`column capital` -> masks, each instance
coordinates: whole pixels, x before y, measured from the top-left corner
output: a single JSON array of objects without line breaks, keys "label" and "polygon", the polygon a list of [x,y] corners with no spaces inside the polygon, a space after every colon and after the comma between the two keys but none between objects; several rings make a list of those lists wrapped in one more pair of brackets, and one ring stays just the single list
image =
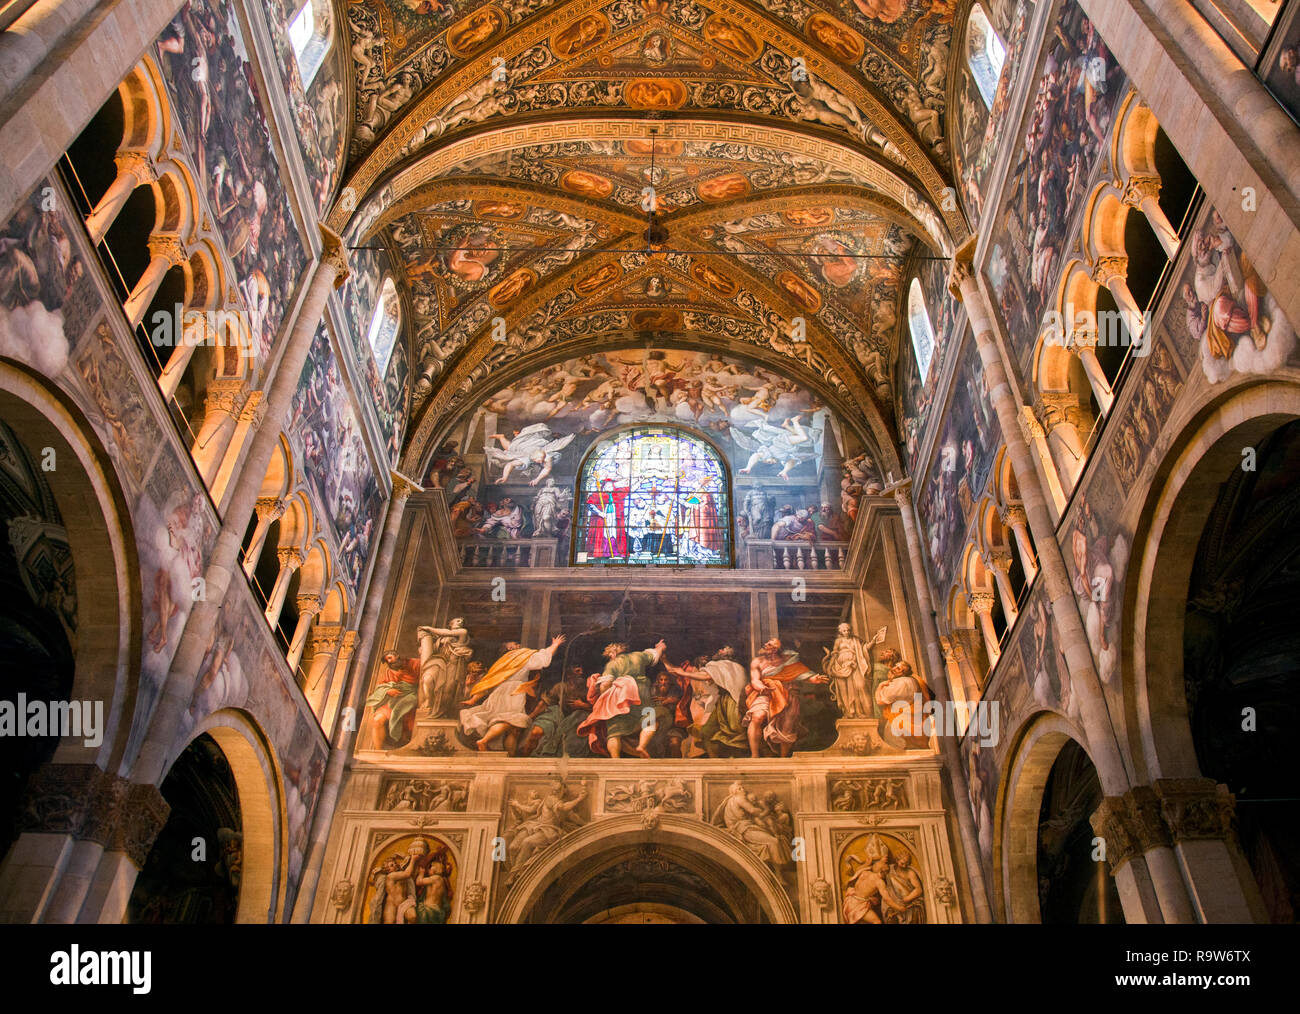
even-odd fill
[{"label": "column capital", "polygon": [[988,561],[991,568],[1004,572],[1009,572],[1013,562],[1013,556],[1011,551],[1008,547],[1002,546],[995,546],[990,549],[988,556]]},{"label": "column capital", "polygon": [[1161,179],[1154,175],[1138,175],[1130,178],[1125,185],[1121,199],[1124,205],[1138,209],[1146,199],[1154,199],[1158,200],[1162,185]]},{"label": "column capital", "polygon": [[349,659],[360,644],[359,632],[355,630],[350,630],[343,633],[340,641],[339,652],[339,659],[344,660]]},{"label": "column capital", "polygon": [[1045,431],[1033,408],[1027,405],[1022,405],[1019,410],[1018,419],[1025,441],[1031,441],[1045,437]]},{"label": "column capital", "polygon": [[233,417],[237,415],[244,400],[243,396],[244,380],[226,378],[209,380],[206,393],[205,408],[207,413],[223,413]]},{"label": "column capital", "polygon": [[1001,521],[1007,526],[1013,529],[1020,525],[1028,526],[1027,514],[1024,506],[1021,502],[999,506],[998,510]]},{"label": "column capital", "polygon": [[281,569],[297,570],[304,563],[304,557],[299,549],[295,547],[289,547],[287,548],[277,548],[276,553]]},{"label": "column capital", "polygon": [[322,241],[322,250],[320,258],[321,265],[334,271],[333,285],[335,289],[340,288],[349,276],[346,245],[340,235],[322,224],[318,224]]},{"label": "column capital", "polygon": [[1175,843],[1194,840],[1217,839],[1231,839],[1235,834],[1235,800],[1227,788],[1211,779],[1157,779],[1152,786],[1154,796],[1158,798],[1161,812]]},{"label": "column capital", "polygon": [[147,152],[136,149],[123,149],[118,151],[114,157],[114,161],[119,174],[123,176],[132,176],[136,181],[137,186],[156,180],[157,176],[156,166]]},{"label": "column capital", "polygon": [[412,493],[424,492],[423,488],[402,473],[392,468],[390,472],[394,500],[405,501]]},{"label": "column capital", "polygon": [[186,246],[179,236],[164,233],[150,236],[147,241],[147,245],[151,258],[159,258],[164,259],[173,267],[186,262],[190,256]]},{"label": "column capital", "polygon": [[970,283],[974,278],[974,258],[978,236],[972,235],[965,240],[953,253],[951,270],[948,282],[948,288],[953,298],[960,302],[964,302],[963,286]]},{"label": "column capital", "polygon": [[300,618],[305,615],[315,616],[319,614],[323,607],[323,601],[320,595],[313,594],[296,595],[295,601],[299,612]]},{"label": "column capital", "polygon": [[978,591],[969,594],[968,601],[971,609],[977,614],[991,614],[995,601],[994,593],[989,591]]},{"label": "column capital", "polygon": [[1122,281],[1127,281],[1127,272],[1128,258],[1124,256],[1103,256],[1098,258],[1092,268],[1092,278],[1098,285],[1106,287],[1117,278]]},{"label": "column capital", "polygon": [[327,624],[315,623],[309,632],[305,654],[310,657],[323,653],[332,654],[339,649],[343,633],[340,626],[336,624]]},{"label": "column capital", "polygon": [[1083,411],[1080,397],[1072,392],[1038,392],[1039,415],[1046,430],[1050,432],[1060,426],[1068,424],[1078,428],[1084,424]]},{"label": "column capital", "polygon": [[1075,327],[1068,332],[1067,346],[1079,353],[1088,350],[1095,349],[1099,342],[1098,330],[1094,327]]},{"label": "column capital", "polygon": [[283,516],[287,504],[281,499],[276,497],[259,497],[255,503],[255,512],[259,520],[266,521],[274,521]]},{"label": "column capital", "polygon": [[255,390],[250,392],[244,405],[240,412],[239,421],[243,423],[256,424],[264,413],[264,390]]}]

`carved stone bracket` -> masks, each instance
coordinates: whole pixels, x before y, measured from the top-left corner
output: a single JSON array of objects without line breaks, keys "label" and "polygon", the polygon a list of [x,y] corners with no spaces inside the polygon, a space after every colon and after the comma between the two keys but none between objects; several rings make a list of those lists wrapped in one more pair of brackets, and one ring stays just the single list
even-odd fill
[{"label": "carved stone bracket", "polygon": [[1151,786],[1136,786],[1123,796],[1106,798],[1091,818],[1092,829],[1105,841],[1107,859],[1113,872],[1131,859],[1158,847],[1171,847],[1182,842],[1197,840],[1231,840],[1235,834],[1235,806],[1233,797],[1224,786],[1216,784],[1212,779],[1160,779]]}]

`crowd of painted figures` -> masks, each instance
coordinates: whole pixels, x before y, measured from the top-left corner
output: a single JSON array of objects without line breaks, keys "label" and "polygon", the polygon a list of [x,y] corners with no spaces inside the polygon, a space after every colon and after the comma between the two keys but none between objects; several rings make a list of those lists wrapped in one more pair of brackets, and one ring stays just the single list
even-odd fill
[{"label": "crowd of painted figures", "polygon": [[409,658],[387,651],[378,683],[367,703],[370,711],[367,747],[379,751],[399,748],[411,741],[417,717],[457,718],[463,739],[479,751],[503,751],[511,756],[703,757],[786,756],[816,739],[818,718],[876,721],[882,742],[897,749],[926,746],[894,731],[913,728],[909,713],[928,697],[927,687],[894,647],[882,647],[886,631],[882,626],[869,641],[856,637],[846,622],[820,660],[805,659],[777,639],[769,639],[746,667],[731,645],[674,662],[664,640],[639,652],[620,642],[606,644],[600,673],[572,664],[559,676],[547,676],[566,637],[560,634],[540,651],[508,640],[489,669],[474,660],[463,618],[455,618],[445,627],[418,627],[419,657]]}]

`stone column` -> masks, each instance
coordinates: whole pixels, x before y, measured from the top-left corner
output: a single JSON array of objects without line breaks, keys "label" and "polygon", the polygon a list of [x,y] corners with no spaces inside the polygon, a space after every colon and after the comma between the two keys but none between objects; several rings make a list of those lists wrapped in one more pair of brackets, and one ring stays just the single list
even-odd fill
[{"label": "stone column", "polygon": [[[321,789],[314,811],[307,855],[292,912],[292,921],[299,924],[309,921],[346,765],[352,754],[368,680],[368,652],[355,655],[356,663],[351,668],[347,697],[351,720],[342,722],[334,732],[333,743]],[[393,471],[393,491],[379,543],[358,631],[359,640],[367,644],[374,644],[384,594],[395,555],[406,502],[411,493],[422,491],[412,480]]]},{"label": "stone column", "polygon": [[1009,572],[1013,562],[1011,551],[1005,547],[993,547],[988,556],[988,566],[993,576],[1005,620],[1008,628],[1013,627],[1018,617],[1016,597],[1010,581]]},{"label": "stone column", "polygon": [[1053,523],[1062,517],[1068,498],[1062,484],[1060,475],[1048,444],[1046,431],[1032,408],[1027,405],[1021,405],[1016,420],[1017,427],[1030,452],[1030,466],[1034,468],[1046,495],[1050,497],[1048,503]]},{"label": "stone column", "polygon": [[1113,795],[1125,792],[1130,785],[1066,567],[1055,537],[1055,529],[1033,460],[1018,421],[1021,410],[1008,380],[1006,368],[993,333],[991,311],[972,266],[976,237],[971,237],[955,252],[949,288],[954,296],[964,302],[984,367],[986,385],[999,420],[1035,544],[1039,550],[1038,561],[1052,607],[1053,621],[1079,703],[1081,721],[1104,793]]},{"label": "stone column", "polygon": [[984,642],[985,649],[989,659],[990,673],[1000,657],[1000,644],[991,616],[995,598],[993,592],[974,592],[968,596],[968,602],[977,619]]},{"label": "stone column", "polygon": [[1128,258],[1121,256],[1104,256],[1098,258],[1092,270],[1092,277],[1095,283],[1104,287],[1110,292],[1114,299],[1128,332],[1129,338],[1135,346],[1142,340],[1145,326],[1144,314],[1137,303],[1127,284],[1127,270]]},{"label": "stone column", "polygon": [[[173,267],[189,260],[189,253],[179,236],[167,234],[160,234],[149,237],[148,246],[151,257],[150,262],[123,305],[123,309],[130,325],[133,329],[141,323],[148,308],[168,271]],[[177,329],[182,324],[178,320]]]},{"label": "stone column", "polygon": [[177,322],[180,333],[178,344],[166,360],[158,381],[165,400],[172,398],[178,389],[197,348],[204,344],[215,346],[220,341],[219,337],[211,327],[207,314],[192,310],[183,312],[181,321]]},{"label": "stone column", "polygon": [[261,497],[256,500],[254,509],[258,520],[248,549],[243,562],[243,568],[247,577],[252,580],[270,525],[282,516],[287,506],[282,499],[271,497]]},{"label": "stone column", "polygon": [[[925,647],[927,668],[932,676],[928,683],[936,701],[942,704],[950,699],[933,604],[923,561],[922,548],[911,491],[911,479],[904,479],[885,491],[893,494],[898,505],[911,568],[922,638]],[[969,801],[969,786],[956,739],[940,733],[936,736],[949,775],[965,866],[969,877],[973,906],[977,923],[993,922],[974,822]]]},{"label": "stone column", "polygon": [[1013,532],[1018,550],[1022,569],[1025,574],[1027,584],[1032,584],[1038,573],[1037,559],[1030,536],[1026,514],[1022,504],[1017,503],[999,507],[999,514],[1002,521]]},{"label": "stone column", "polygon": [[338,732],[337,726],[338,715],[347,677],[355,651],[362,646],[356,629],[343,632],[339,645],[335,662],[328,676],[328,689],[324,699],[325,703],[322,720],[322,728],[332,740]]},{"label": "stone column", "polygon": [[316,623],[310,629],[307,635],[304,656],[308,664],[303,686],[304,694],[309,705],[328,735],[328,729],[325,723],[325,706],[343,632],[339,625]]},{"label": "stone column", "polygon": [[296,673],[306,647],[309,632],[316,617],[321,611],[323,603],[319,595],[297,595],[296,602],[299,613],[298,621],[290,645],[286,659],[290,671]]},{"label": "stone column", "polygon": [[1126,184],[1122,198],[1122,203],[1130,207],[1140,210],[1145,216],[1170,261],[1175,259],[1181,246],[1177,230],[1165,214],[1158,201],[1162,183],[1158,176],[1151,175],[1133,176]]},{"label": "stone column", "polygon": [[1099,338],[1096,329],[1076,329],[1071,334],[1070,345],[1080,360],[1088,379],[1093,395],[1097,402],[1102,416],[1109,415],[1115,396],[1109,380],[1097,357],[1095,350]]},{"label": "stone column", "polygon": [[206,487],[211,488],[235,428],[238,415],[244,399],[244,381],[235,379],[214,379],[209,382],[205,402],[205,415],[190,451]]},{"label": "stone column", "polygon": [[268,602],[264,614],[268,623],[273,629],[277,626],[287,594],[290,581],[294,573],[300,568],[304,561],[301,551],[294,547],[277,548],[277,558],[280,565],[275,582],[268,597]]},{"label": "stone column", "polygon": [[285,346],[263,405],[264,410],[253,434],[244,464],[224,513],[224,521],[204,572],[206,597],[194,603],[174,655],[142,747],[131,771],[136,781],[159,784],[178,746],[175,733],[192,698],[201,662],[233,576],[240,572],[239,556],[248,521],[253,514],[267,468],[280,438],[282,427],[288,415],[309,350],[329,294],[347,275],[343,240],[322,225],[323,252],[310,274],[302,303],[285,340]]},{"label": "stone column", "polygon": [[1078,396],[1068,392],[1039,392],[1039,416],[1047,436],[1047,444],[1067,500],[1075,487],[1086,463],[1085,439],[1079,428],[1083,422]]},{"label": "stone column", "polygon": [[1121,796],[1107,797],[1089,819],[1093,829],[1104,845],[1105,857],[1119,893],[1126,923],[1194,923],[1190,904],[1170,847],[1170,840],[1150,787],[1137,787]]},{"label": "stone column", "polygon": [[116,154],[115,159],[118,175],[87,218],[85,223],[92,245],[97,246],[102,240],[124,206],[137,187],[156,180],[158,172],[147,152],[125,148]]}]

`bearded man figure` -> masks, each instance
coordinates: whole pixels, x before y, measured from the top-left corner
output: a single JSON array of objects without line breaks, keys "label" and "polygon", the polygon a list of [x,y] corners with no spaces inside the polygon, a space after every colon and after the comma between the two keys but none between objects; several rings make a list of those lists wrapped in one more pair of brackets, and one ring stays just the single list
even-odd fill
[{"label": "bearded man figure", "polygon": [[749,684],[746,689],[747,711],[744,719],[752,758],[759,757],[764,742],[784,759],[790,757],[799,732],[799,699],[794,684],[798,682],[827,684],[830,677],[816,673],[798,660],[798,652],[783,649],[780,640],[774,638],[765,643],[761,652],[751,662]]}]

